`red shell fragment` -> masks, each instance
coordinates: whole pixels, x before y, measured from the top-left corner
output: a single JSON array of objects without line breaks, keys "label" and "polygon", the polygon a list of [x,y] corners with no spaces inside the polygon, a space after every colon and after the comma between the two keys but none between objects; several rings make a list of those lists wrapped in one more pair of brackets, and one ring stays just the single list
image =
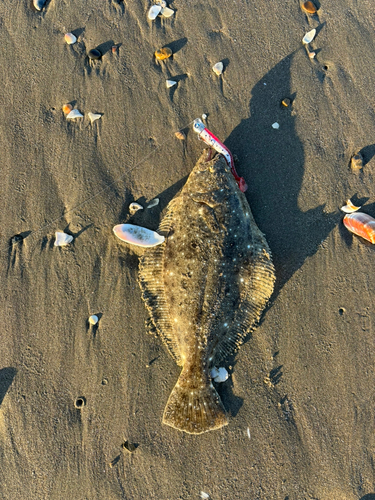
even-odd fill
[{"label": "red shell fragment", "polygon": [[358,212],[354,212],[356,213],[349,214],[344,217],[343,222],[346,228],[353,233],[361,237],[374,244],[375,244],[375,219],[369,215],[364,213]]}]

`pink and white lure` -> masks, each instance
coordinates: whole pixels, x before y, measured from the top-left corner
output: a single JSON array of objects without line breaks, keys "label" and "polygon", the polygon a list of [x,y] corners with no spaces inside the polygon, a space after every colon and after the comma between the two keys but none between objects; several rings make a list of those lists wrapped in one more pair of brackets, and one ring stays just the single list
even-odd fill
[{"label": "pink and white lure", "polygon": [[234,160],[232,154],[228,148],[213,134],[206,128],[202,121],[199,118],[193,121],[193,130],[198,134],[200,139],[219,153],[223,155],[226,160],[237,183],[241,192],[245,192],[248,187],[243,177],[240,177],[237,173],[234,164]]}]

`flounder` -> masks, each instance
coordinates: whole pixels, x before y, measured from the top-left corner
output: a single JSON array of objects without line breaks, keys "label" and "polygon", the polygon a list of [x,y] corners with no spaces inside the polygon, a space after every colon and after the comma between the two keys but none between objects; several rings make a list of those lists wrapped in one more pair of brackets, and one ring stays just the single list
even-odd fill
[{"label": "flounder", "polygon": [[178,366],[183,367],[180,376],[169,398],[164,412],[163,423],[190,434],[197,434],[220,428],[228,423],[225,410],[210,377],[210,370],[236,351],[257,322],[273,291],[275,276],[269,248],[265,238],[256,225],[246,198],[239,188],[223,156],[219,155],[213,158],[213,150],[206,150],[197,163],[180,193],[170,202],[158,231],[166,237],[162,244],[147,251],[140,260],[139,281],[145,303],[157,333],[162,339]]}]

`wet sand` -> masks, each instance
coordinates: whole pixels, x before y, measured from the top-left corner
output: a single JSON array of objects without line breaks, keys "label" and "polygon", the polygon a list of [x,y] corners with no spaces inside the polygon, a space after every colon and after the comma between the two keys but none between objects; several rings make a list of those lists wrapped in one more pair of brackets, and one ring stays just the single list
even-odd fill
[{"label": "wet sand", "polygon": [[[339,209],[348,197],[365,205],[363,211],[375,217],[374,16],[371,1],[321,2],[318,15],[307,17],[296,2],[173,1],[174,17],[167,19],[147,20],[148,3],[104,1],[63,3],[53,0],[38,14],[25,2],[7,2],[0,5],[0,64],[3,80],[0,128],[1,163],[0,368],[0,496],[5,499],[199,499],[202,490],[212,499],[309,500],[375,500],[374,468],[374,247],[352,236],[343,226]],[[247,199],[272,251],[276,272],[276,289],[260,325],[227,367],[231,377],[218,389],[229,416],[229,426],[198,436],[186,435],[161,424],[164,407],[180,371],[159,340],[145,333],[147,316],[137,281],[138,259],[141,251],[121,243],[112,233],[113,225],[128,221],[156,230],[166,206],[182,186],[204,147],[190,128],[192,120],[206,112],[208,128],[224,142],[238,158],[238,172],[248,183]],[[129,218],[128,206],[133,200],[143,204],[158,196],[161,204]],[[310,61],[301,42],[305,33],[316,26],[318,34],[311,46],[318,56]],[[73,244],[64,248],[54,247],[54,232],[62,229],[75,236]],[[71,101],[84,115],[84,119],[66,121],[60,106]],[[349,169],[350,157],[358,150],[364,156],[364,170],[357,175]],[[167,45],[174,51],[173,58],[156,63],[153,51]],[[104,53],[101,62],[89,62],[86,53],[97,46]],[[217,61],[224,61],[225,71],[219,78],[210,69]],[[64,41],[64,33],[72,31],[79,41],[70,47]],[[87,112],[103,113],[102,118],[90,125]],[[187,134],[186,142],[177,140],[173,133],[182,128]],[[98,327],[88,326],[89,314],[99,315]],[[178,85],[167,90],[165,79],[178,79]],[[281,107],[282,98],[293,99],[292,108]],[[137,446],[132,453],[122,446],[126,441]],[[75,402],[81,396],[86,405],[76,409]]]}]

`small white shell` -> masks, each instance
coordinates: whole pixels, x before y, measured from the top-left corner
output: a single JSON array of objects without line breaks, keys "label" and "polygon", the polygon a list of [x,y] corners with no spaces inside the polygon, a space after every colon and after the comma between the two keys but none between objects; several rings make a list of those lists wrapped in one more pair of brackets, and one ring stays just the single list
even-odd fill
[{"label": "small white shell", "polygon": [[100,114],[89,112],[88,114],[88,118],[89,118],[91,123],[92,123],[96,120],[100,119],[102,116],[102,114]]},{"label": "small white shell", "polygon": [[143,208],[143,206],[138,203],[134,202],[132,202],[129,206],[129,211],[131,215],[134,215],[138,210],[142,210]]},{"label": "small white shell", "polygon": [[207,114],[202,114],[202,120],[206,120],[207,118]]},{"label": "small white shell", "polygon": [[161,11],[161,15],[167,18],[171,17],[174,13],[174,10],[171,9],[167,7],[163,7]]},{"label": "small white shell", "polygon": [[91,315],[88,320],[91,325],[95,325],[97,324],[99,320],[98,316],[94,315]]},{"label": "small white shell", "polygon": [[272,128],[277,129],[279,129],[280,126],[278,122],[276,122],[272,124]]},{"label": "small white shell", "polygon": [[113,230],[116,236],[121,240],[134,245],[144,247],[153,247],[161,244],[165,241],[165,237],[151,230],[141,227],[129,224],[121,224],[115,226]]},{"label": "small white shell", "polygon": [[66,43],[70,45],[76,43],[77,39],[75,35],[71,33],[66,33],[64,37]]},{"label": "small white shell", "polygon": [[153,207],[158,205],[160,200],[158,199],[160,198],[156,198],[152,200],[148,203],[147,209],[149,209]]},{"label": "small white shell", "polygon": [[214,367],[211,371],[211,376],[214,380],[215,382],[220,383],[225,381],[228,379],[229,375],[226,369],[223,367],[218,368]]},{"label": "small white shell", "polygon": [[169,88],[177,84],[177,82],[172,80],[166,80],[166,84],[167,88]]},{"label": "small white shell", "polygon": [[249,439],[251,439],[250,429],[248,427],[247,429],[247,434]]},{"label": "small white shell", "polygon": [[71,235],[69,235],[63,232],[56,232],[55,235],[55,241],[54,246],[65,246],[69,244],[73,241],[73,236]]},{"label": "small white shell", "polygon": [[307,33],[306,33],[302,40],[303,45],[304,44],[308,44],[312,42],[316,34],[316,29],[314,29]]},{"label": "small white shell", "polygon": [[309,52],[308,55],[310,59],[314,59],[316,55],[316,53],[314,52]]},{"label": "small white shell", "polygon": [[73,119],[83,117],[83,116],[79,111],[78,109],[74,109],[65,117],[68,119]]},{"label": "small white shell", "polygon": [[200,494],[201,498],[201,499],[205,500],[209,499],[209,494],[208,494],[204,492],[202,490]]},{"label": "small white shell", "polygon": [[346,213],[351,213],[355,212],[361,208],[360,206],[358,207],[353,204],[350,199],[348,199],[345,206],[341,207],[341,211],[345,212]]},{"label": "small white shell", "polygon": [[223,72],[224,66],[222,62],[217,62],[212,68],[212,69],[216,75],[220,76]]},{"label": "small white shell", "polygon": [[158,16],[162,9],[161,5],[152,5],[148,12],[148,18],[151,20],[155,20],[157,16]]}]

